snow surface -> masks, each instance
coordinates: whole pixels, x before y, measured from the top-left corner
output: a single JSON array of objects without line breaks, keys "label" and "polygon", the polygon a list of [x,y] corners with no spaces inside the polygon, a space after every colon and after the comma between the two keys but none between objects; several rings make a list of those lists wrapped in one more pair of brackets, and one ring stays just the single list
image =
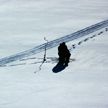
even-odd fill
[{"label": "snow surface", "polygon": [[[108,108],[108,36],[107,38],[108,33],[103,29],[87,36],[90,37],[96,34],[96,37],[92,38],[85,42],[83,38],[67,43],[68,47],[71,48],[72,44],[76,44],[81,40],[84,42],[80,45],[77,45],[75,50],[71,50],[72,54],[71,58],[75,58],[75,61],[71,62],[67,68],[63,71],[56,74],[52,72],[52,68],[57,64],[55,63],[44,63],[40,72],[38,69],[39,65],[40,67],[40,63],[36,64],[14,66],[0,67],[0,108]],[[48,40],[52,40],[71,33],[101,21],[108,19],[108,0],[82,0],[78,1],[72,0],[14,0],[0,0],[0,57],[4,57],[31,48],[44,42],[43,38],[46,36]],[[47,51],[47,57],[57,57],[57,47]],[[33,56],[38,58],[43,56],[44,52]],[[21,61],[24,63],[30,63],[36,61],[34,60]],[[22,63],[19,61],[13,63],[13,64]],[[35,75],[34,71],[38,71]],[[102,30],[103,33],[99,35]]]}]

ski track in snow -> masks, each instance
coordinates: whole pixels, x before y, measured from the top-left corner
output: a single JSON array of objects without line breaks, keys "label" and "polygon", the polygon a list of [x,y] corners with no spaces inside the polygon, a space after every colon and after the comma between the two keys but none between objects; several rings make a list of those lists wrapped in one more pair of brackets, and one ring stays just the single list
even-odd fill
[{"label": "ski track in snow", "polygon": [[[20,66],[24,65],[22,66],[27,65],[34,65],[40,63],[42,63],[43,59],[44,58],[30,57],[26,57],[28,58],[24,58],[18,61],[18,62],[22,62],[20,63],[7,64],[0,67],[10,67],[16,66]],[[68,50],[72,51],[70,50],[74,51],[72,50],[76,49],[76,47],[90,40],[91,39],[92,39],[102,34],[103,34],[103,33],[108,31],[108,28],[105,28],[105,30],[102,30],[95,34],[82,40],[81,40],[78,42],[72,45],[70,49]],[[57,63],[58,61],[58,57],[46,57],[46,61],[43,63]],[[72,62],[76,60],[74,58],[70,58],[70,62]],[[35,60],[33,61],[32,61],[29,63],[26,62],[30,60]]]},{"label": "ski track in snow", "polygon": [[[83,29],[73,33],[69,35],[67,35],[63,37],[56,39],[47,43],[46,49],[50,49],[57,46],[58,45],[63,42],[68,42],[79,38],[87,35],[103,28],[107,27],[108,25],[108,20],[104,20],[106,21],[103,21],[99,23],[92,25]],[[31,49],[17,54],[7,57],[0,59],[0,66],[5,66],[5,64],[9,63],[14,61],[24,59],[22,58],[27,57],[33,55],[37,53],[39,53],[43,51],[44,51],[46,43],[43,44],[38,46],[37,46]],[[98,35],[102,34],[103,32],[102,30]],[[86,41],[90,38],[87,38],[83,41]],[[95,35],[91,36],[93,37],[89,37],[91,38],[95,37]],[[80,45],[82,42],[77,43]],[[108,28],[106,28],[106,31],[108,31]],[[73,45],[73,49],[75,46],[76,45]]]}]

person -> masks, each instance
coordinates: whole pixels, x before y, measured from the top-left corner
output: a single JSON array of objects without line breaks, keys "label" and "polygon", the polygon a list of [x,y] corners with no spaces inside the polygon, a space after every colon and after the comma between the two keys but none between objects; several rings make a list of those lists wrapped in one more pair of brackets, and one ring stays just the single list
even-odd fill
[{"label": "person", "polygon": [[65,65],[63,66],[68,66],[69,60],[71,55],[70,52],[67,47],[65,43],[66,42],[64,42],[60,44],[58,48],[59,62],[59,63]]}]

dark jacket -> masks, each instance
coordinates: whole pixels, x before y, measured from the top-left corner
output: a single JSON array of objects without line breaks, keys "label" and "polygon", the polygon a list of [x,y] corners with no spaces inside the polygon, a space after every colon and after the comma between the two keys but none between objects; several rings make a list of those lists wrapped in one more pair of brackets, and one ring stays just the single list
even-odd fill
[{"label": "dark jacket", "polygon": [[63,41],[63,44],[62,42],[58,48],[58,53],[59,57],[65,57],[63,58],[67,57],[71,57],[69,56],[71,55],[67,47]]}]

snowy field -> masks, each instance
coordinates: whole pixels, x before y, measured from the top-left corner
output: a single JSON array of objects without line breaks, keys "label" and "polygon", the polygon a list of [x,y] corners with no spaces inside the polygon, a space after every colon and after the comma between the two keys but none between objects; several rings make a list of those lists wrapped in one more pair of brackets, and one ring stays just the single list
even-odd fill
[{"label": "snowy field", "polygon": [[[42,59],[30,59],[22,61],[17,61],[9,64],[5,67],[0,67],[0,108],[108,108],[108,35],[108,31],[106,31],[106,27],[100,30],[88,35],[89,40],[84,41],[86,37],[67,43],[69,49],[73,44],[77,44],[75,49],[71,50],[71,58],[76,60],[69,63],[69,65],[66,69],[59,73],[53,73],[52,69],[56,64],[55,62],[45,63],[43,64],[42,69],[38,71],[40,63],[34,64],[32,63],[42,61]],[[96,23],[108,19],[108,0],[82,0],[78,1],[74,0],[0,0],[0,58],[4,57],[32,48],[45,42],[43,37],[46,37],[49,41],[55,39],[59,38],[62,36],[72,33]],[[57,47],[47,50],[47,57],[58,57],[57,52]],[[30,57],[43,58],[44,52],[43,52]],[[78,41],[83,41],[81,44],[77,46]],[[19,64],[22,63],[22,65],[11,66],[14,64]],[[90,39],[94,34],[96,37]]]}]

